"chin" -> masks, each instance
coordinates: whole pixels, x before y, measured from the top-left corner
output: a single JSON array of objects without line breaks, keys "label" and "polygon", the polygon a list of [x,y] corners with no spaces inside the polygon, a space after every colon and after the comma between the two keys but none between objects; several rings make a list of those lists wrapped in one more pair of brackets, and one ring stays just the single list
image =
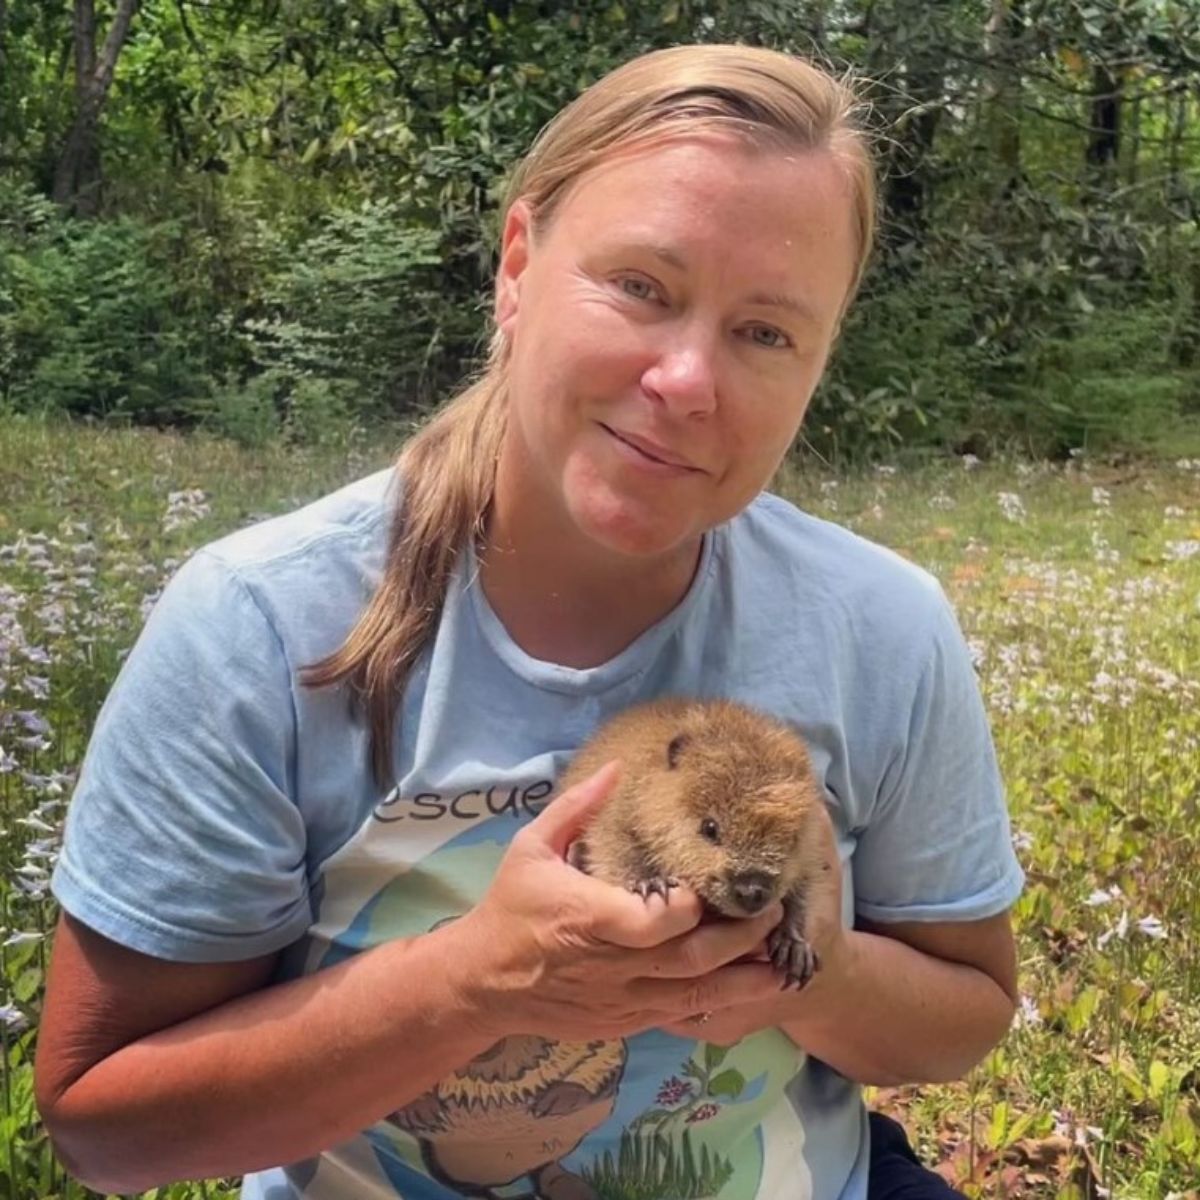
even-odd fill
[{"label": "chin", "polygon": [[669,488],[658,486],[644,490],[622,487],[588,465],[574,464],[575,470],[569,468],[563,479],[563,495],[571,521],[582,536],[616,554],[645,559],[661,558],[696,540],[705,528],[698,513],[685,495],[672,495]]},{"label": "chin", "polygon": [[648,512],[643,505],[614,503],[609,499],[600,503],[584,499],[569,506],[574,524],[583,537],[613,553],[633,558],[653,559],[667,556],[699,535],[699,531],[689,522],[664,520],[662,514]]}]

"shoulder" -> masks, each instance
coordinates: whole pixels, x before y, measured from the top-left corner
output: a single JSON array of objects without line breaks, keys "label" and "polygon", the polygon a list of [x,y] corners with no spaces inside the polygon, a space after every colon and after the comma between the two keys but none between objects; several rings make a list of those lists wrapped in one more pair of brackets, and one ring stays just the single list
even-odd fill
[{"label": "shoulder", "polygon": [[264,623],[284,646],[302,660],[319,657],[338,644],[376,588],[383,568],[395,493],[393,469],[374,474],[283,515],[260,521],[205,545],[178,570],[150,618],[152,623],[170,611],[178,621],[199,621],[219,630],[233,622],[248,621],[251,627]]},{"label": "shoulder", "polygon": [[794,611],[813,615],[857,638],[888,643],[922,634],[931,636],[952,616],[943,588],[932,574],[891,550],[837,524],[808,514],[777,495],[764,492],[730,524],[730,555],[758,591],[773,590],[786,596]]},{"label": "shoulder", "polygon": [[257,522],[208,544],[203,551],[235,571],[251,573],[282,564],[289,560],[315,557],[358,545],[369,545],[377,541],[381,530],[386,534],[396,489],[394,469],[389,468],[356,481],[288,513]]}]

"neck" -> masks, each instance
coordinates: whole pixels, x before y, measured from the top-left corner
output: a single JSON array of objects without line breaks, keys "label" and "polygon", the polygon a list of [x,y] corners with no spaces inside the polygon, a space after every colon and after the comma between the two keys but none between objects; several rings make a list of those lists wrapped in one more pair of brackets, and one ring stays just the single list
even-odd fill
[{"label": "neck", "polygon": [[526,489],[505,488],[502,467],[480,550],[480,581],[490,606],[516,644],[532,657],[576,668],[592,667],[608,661],[674,608],[687,593],[698,564],[702,542],[699,537],[659,557],[647,560],[619,554],[583,539],[560,506],[537,501]]}]

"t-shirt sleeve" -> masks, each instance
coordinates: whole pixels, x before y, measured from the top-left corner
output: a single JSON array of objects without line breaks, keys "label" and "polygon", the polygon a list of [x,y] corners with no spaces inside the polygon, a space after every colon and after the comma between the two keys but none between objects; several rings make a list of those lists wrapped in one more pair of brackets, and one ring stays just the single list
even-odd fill
[{"label": "t-shirt sleeve", "polygon": [[885,769],[870,819],[858,835],[852,861],[856,911],[878,922],[977,920],[1006,910],[1019,896],[1025,879],[1012,845],[1010,825],[992,739],[970,655],[948,601],[939,589],[924,662],[917,672],[917,684],[898,716],[899,728],[908,730]]},{"label": "t-shirt sleeve", "polygon": [[164,591],[100,712],[67,816],[63,844],[51,886],[61,905],[80,921],[120,944],[158,957],[199,962],[247,958],[277,950],[297,939],[312,922],[307,883],[305,826],[293,797],[296,729],[291,670],[278,635],[244,581],[217,556],[202,550],[180,569]]}]

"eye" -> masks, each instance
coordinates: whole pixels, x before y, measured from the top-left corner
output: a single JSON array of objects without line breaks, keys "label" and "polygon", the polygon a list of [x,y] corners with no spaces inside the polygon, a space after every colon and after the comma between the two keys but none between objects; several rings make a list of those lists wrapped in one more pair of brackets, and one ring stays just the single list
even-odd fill
[{"label": "eye", "polygon": [[755,325],[749,327],[744,331],[754,345],[769,349],[781,349],[789,347],[793,344],[791,338],[777,328],[764,325]]},{"label": "eye", "polygon": [[617,284],[625,294],[636,300],[661,300],[659,290],[653,282],[641,276],[635,275],[621,276]]},{"label": "eye", "polygon": [[714,844],[719,844],[720,840],[720,828],[716,821],[711,818],[706,818],[701,823],[700,828],[700,832],[703,837]]}]

